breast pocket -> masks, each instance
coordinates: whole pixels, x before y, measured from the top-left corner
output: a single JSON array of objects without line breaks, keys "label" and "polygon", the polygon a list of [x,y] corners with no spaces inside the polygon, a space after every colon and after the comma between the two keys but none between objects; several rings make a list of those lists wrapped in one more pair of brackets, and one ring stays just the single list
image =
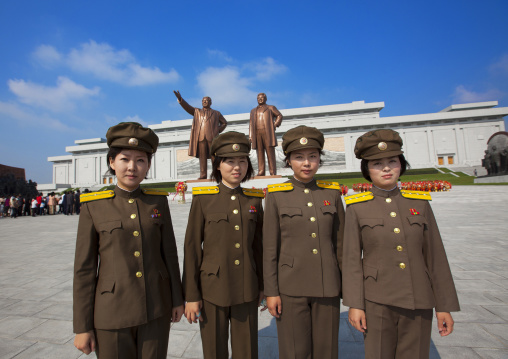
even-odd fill
[{"label": "breast pocket", "polygon": [[280,216],[283,218],[292,218],[296,216],[302,216],[302,211],[300,208],[284,207],[282,208],[280,208]]},{"label": "breast pocket", "polygon": [[424,232],[427,228],[428,224],[424,216],[418,215],[414,215],[416,216],[409,216],[407,217],[409,224],[410,222],[409,230],[407,234],[412,236],[411,237],[420,241],[424,240],[423,239],[423,234]]},{"label": "breast pocket", "polygon": [[383,219],[379,218],[365,218],[359,220],[359,225],[361,229],[362,238],[365,243],[370,243],[372,246],[382,240],[382,236],[380,235],[383,231],[382,230],[384,227],[384,223]]},{"label": "breast pocket", "polygon": [[109,221],[96,224],[96,228],[98,232],[111,234],[115,229],[120,229],[122,228],[122,224],[121,220],[117,220]]},{"label": "breast pocket", "polygon": [[206,218],[207,223],[209,224],[218,223],[222,221],[227,222],[228,222],[228,215],[225,213],[210,213]]},{"label": "breast pocket", "polygon": [[284,207],[285,208],[280,208],[279,212],[280,218],[280,225],[282,233],[289,234],[298,229],[297,223],[302,219],[302,211],[300,208]]}]

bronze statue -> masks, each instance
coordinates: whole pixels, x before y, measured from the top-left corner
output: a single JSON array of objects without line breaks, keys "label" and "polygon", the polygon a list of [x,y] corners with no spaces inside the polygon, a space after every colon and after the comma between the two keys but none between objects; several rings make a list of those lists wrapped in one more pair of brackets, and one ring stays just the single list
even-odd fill
[{"label": "bronze statue", "polygon": [[280,127],[283,117],[282,115],[275,106],[266,104],[267,96],[263,93],[259,93],[257,97],[258,105],[257,107],[252,109],[250,113],[249,135],[252,145],[252,149],[256,149],[258,161],[258,171],[257,176],[265,176],[265,150],[267,155],[270,175],[276,175],[275,147],[277,146],[277,141],[275,133],[275,128]]},{"label": "bronze statue", "polygon": [[179,103],[186,112],[193,116],[188,154],[190,156],[199,158],[200,166],[200,175],[199,179],[207,179],[207,160],[211,158],[210,148],[213,139],[226,128],[227,122],[220,112],[212,109],[211,108],[212,101],[210,97],[203,97],[202,102],[203,109],[195,108],[189,105],[182,97],[178,91],[173,91]]}]

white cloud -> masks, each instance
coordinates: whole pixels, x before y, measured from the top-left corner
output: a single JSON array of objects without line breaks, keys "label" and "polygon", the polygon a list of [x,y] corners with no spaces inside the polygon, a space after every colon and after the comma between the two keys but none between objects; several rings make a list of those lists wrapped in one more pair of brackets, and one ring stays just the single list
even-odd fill
[{"label": "white cloud", "polygon": [[179,75],[176,70],[172,69],[168,72],[164,72],[156,67],[143,67],[136,60],[134,55],[129,51],[125,49],[121,50],[117,50],[107,43],[98,43],[91,40],[87,43],[83,43],[77,48],[71,49],[67,55],[59,53],[54,47],[47,45],[42,45],[38,47],[34,53],[35,58],[43,64],[54,63],[59,62],[78,72],[89,73],[100,79],[106,80],[130,86],[142,86],[163,83],[174,83],[179,79]]},{"label": "white cloud", "polygon": [[215,57],[221,60],[223,60],[227,62],[232,62],[233,60],[227,53],[219,50],[213,49],[208,49],[207,51],[209,56],[211,57]]},{"label": "white cloud", "polygon": [[17,96],[19,101],[25,104],[46,108],[52,111],[57,112],[69,110],[74,108],[75,101],[98,95],[100,91],[100,87],[94,87],[93,89],[89,89],[65,77],[58,77],[56,87],[50,87],[21,80],[8,80],[9,89]]},{"label": "white cloud", "polygon": [[506,94],[496,89],[491,89],[484,92],[476,92],[468,90],[462,85],[460,85],[455,88],[455,91],[452,97],[453,97],[455,103],[468,103],[488,101],[492,101],[501,99]]},{"label": "white cloud", "polygon": [[498,61],[494,63],[490,66],[490,70],[495,74],[508,75],[508,54],[504,54]]},{"label": "white cloud", "polygon": [[[288,68],[284,65],[278,63],[272,58],[268,57],[259,61],[250,62],[240,66],[229,65],[224,67],[209,67],[202,72],[197,77],[197,84],[203,94],[212,97],[213,103],[219,105],[216,107],[229,106],[249,106],[255,104],[255,100],[258,92],[252,90],[261,82],[271,80],[273,76],[284,73]],[[209,54],[213,54],[219,56],[227,56],[219,50],[208,50]]]},{"label": "white cloud", "polygon": [[54,130],[60,131],[64,132],[73,131],[73,129],[59,120],[53,118],[46,115],[37,115],[32,113],[25,109],[21,108],[19,104],[15,103],[4,102],[0,101],[0,110],[1,118],[5,120],[13,120],[25,125],[36,126],[37,128],[44,129],[44,128]]},{"label": "white cloud", "polygon": [[48,65],[52,65],[60,63],[62,59],[62,55],[53,47],[48,45],[39,45],[41,46],[37,47],[33,54],[33,55],[36,59],[40,61],[41,64],[48,66]]},{"label": "white cloud", "polygon": [[268,57],[260,61],[252,62],[245,65],[246,68],[254,72],[257,80],[264,81],[270,80],[274,75],[282,74],[288,70],[286,66],[282,64],[277,63],[273,58]]},{"label": "white cloud", "polygon": [[244,105],[251,104],[255,101],[257,94],[248,87],[252,85],[252,80],[242,76],[238,68],[231,66],[220,68],[210,67],[198,75],[197,79],[199,87],[204,95],[212,98],[213,104],[218,104],[222,106]]}]

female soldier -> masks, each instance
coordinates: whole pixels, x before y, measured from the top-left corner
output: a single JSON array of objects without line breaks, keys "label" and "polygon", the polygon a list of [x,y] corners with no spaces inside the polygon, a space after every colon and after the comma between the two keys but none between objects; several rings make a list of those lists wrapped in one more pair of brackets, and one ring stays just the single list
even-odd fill
[{"label": "female soldier", "polygon": [[240,188],[240,184],[251,178],[253,170],[249,157],[250,145],[248,138],[244,134],[236,132],[228,132],[219,135],[212,141],[211,152],[214,157],[212,176],[220,185],[209,187],[198,187],[193,189],[193,197],[185,240],[183,282],[186,302],[185,315],[189,323],[199,321],[204,355],[205,359],[215,358],[228,359],[228,328],[230,322],[231,328],[232,358],[258,358],[258,322],[257,307],[263,298],[262,265],[262,230],[263,218],[262,199],[264,195],[262,190]]},{"label": "female soldier", "polygon": [[358,330],[364,333],[366,358],[429,358],[432,315],[432,308],[435,306],[439,332],[444,337],[453,331],[453,321],[449,312],[459,310],[458,299],[442,242],[432,210],[428,202],[431,198],[429,193],[398,189],[397,182],[406,169],[407,163],[401,151],[402,140],[397,132],[387,129],[371,131],[359,137],[354,150],[357,158],[361,159],[361,170],[364,177],[373,183],[372,191],[346,197],[347,204],[343,267],[343,285],[344,304],[350,307],[348,320]]},{"label": "female soldier", "polygon": [[268,186],[268,194],[265,205],[265,223],[263,231],[265,292],[268,308],[271,314],[276,317],[280,358],[314,358],[325,359],[338,357],[338,335],[340,314],[339,297],[341,286],[341,278],[339,266],[341,258],[344,220],[344,212],[339,184],[313,180],[319,167],[324,141],[323,134],[315,128],[304,126],[299,126],[286,132],[283,136],[282,146],[286,157],[286,165],[293,170],[293,177],[286,183]]},{"label": "female soldier", "polygon": [[158,137],[151,129],[142,127],[139,123],[127,122],[111,127],[106,134],[109,151],[107,156],[110,170],[117,177],[117,185],[114,190],[84,194],[80,197],[82,204],[77,237],[74,273],[74,331],[76,335],[74,343],[77,348],[87,354],[95,349],[98,358],[166,358],[170,323],[179,321],[183,312],[183,300],[177,252],[166,192],[141,189],[140,184],[145,177],[150,167],[152,155],[157,149]]}]

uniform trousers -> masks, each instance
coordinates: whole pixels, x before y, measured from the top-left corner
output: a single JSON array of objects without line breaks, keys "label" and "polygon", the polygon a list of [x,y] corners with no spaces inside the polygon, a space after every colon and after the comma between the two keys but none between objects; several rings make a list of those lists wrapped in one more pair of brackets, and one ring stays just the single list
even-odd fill
[{"label": "uniform trousers", "polygon": [[95,329],[96,341],[96,354],[98,359],[166,359],[167,355],[169,335],[171,320],[171,315],[166,315],[139,326],[111,330]]},{"label": "uniform trousers", "polygon": [[419,359],[429,359],[431,333],[433,314],[433,309],[419,309],[413,310],[374,303],[366,300],[365,303],[365,308],[367,327],[367,331],[364,335],[365,353],[365,359],[399,359],[406,358]]},{"label": "uniform trousers", "polygon": [[258,161],[258,175],[265,176],[265,155],[264,153],[266,149],[266,156],[267,154],[270,175],[276,175],[276,166],[275,151],[275,147],[267,144],[267,137],[264,133],[265,129],[257,129],[256,140],[256,149]]},{"label": "uniform trousers", "polygon": [[339,297],[292,297],[281,294],[282,312],[280,318],[276,320],[278,336],[279,354],[279,359],[338,359],[338,339],[340,316],[340,301]]},{"label": "uniform trousers", "polygon": [[203,320],[200,324],[203,351],[205,359],[229,359],[228,346],[228,330],[230,323],[232,355],[233,359],[258,359],[258,300],[254,301],[226,307],[217,306],[203,299],[203,307],[201,310]]},{"label": "uniform trousers", "polygon": [[210,159],[210,152],[211,142],[209,142],[205,139],[203,140],[198,142],[198,148],[197,157],[199,158],[200,168],[200,179],[206,179],[207,177],[207,162],[209,157]]}]

